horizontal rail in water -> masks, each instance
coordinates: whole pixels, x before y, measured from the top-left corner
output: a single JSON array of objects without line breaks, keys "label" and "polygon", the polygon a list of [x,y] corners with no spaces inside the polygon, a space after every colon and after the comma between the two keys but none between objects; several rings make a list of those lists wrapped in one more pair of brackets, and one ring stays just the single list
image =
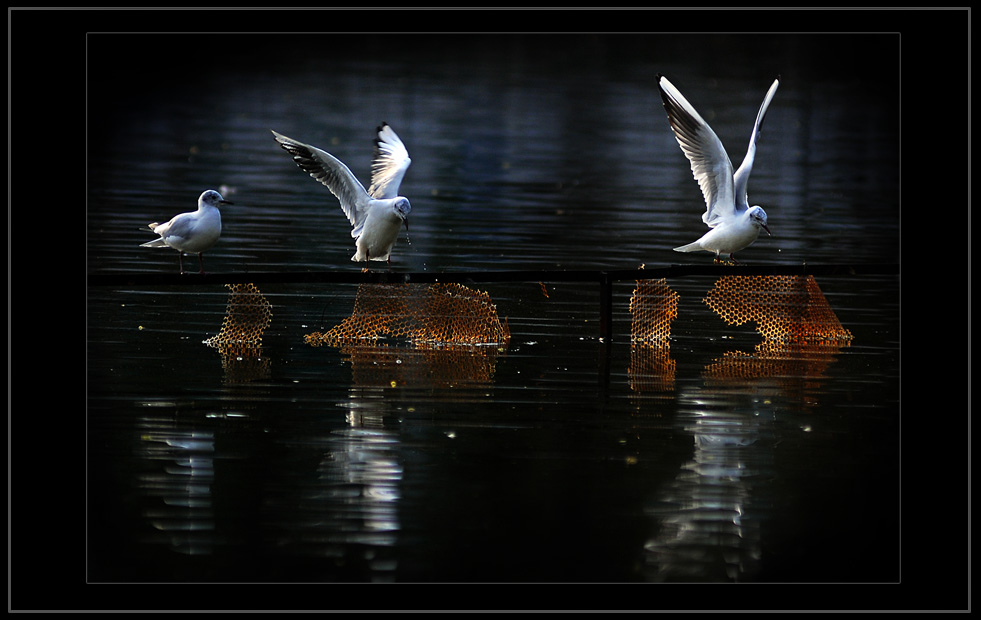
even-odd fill
[{"label": "horizontal rail in water", "polygon": [[640,269],[618,270],[555,270],[400,272],[389,268],[367,270],[290,272],[241,272],[197,274],[157,273],[135,272],[131,273],[91,274],[87,277],[88,286],[120,286],[221,285],[239,283],[268,284],[341,284],[454,283],[464,284],[537,282],[546,283],[597,283],[600,290],[600,337],[605,342],[610,342],[612,337],[612,316],[613,284],[617,282],[679,277],[740,275],[748,276],[786,275],[838,276],[900,275],[899,264],[757,265],[739,265],[707,264],[703,265],[677,265]]},{"label": "horizontal rail in water", "polygon": [[196,274],[130,272],[87,275],[87,284],[93,286],[219,285],[238,283],[269,284],[300,284],[323,283],[355,284],[370,283],[485,283],[530,282],[561,283],[576,282],[613,282],[694,276],[743,275],[747,276],[782,275],[846,276],[851,275],[899,275],[899,264],[761,265],[708,265],[671,265],[666,267],[620,270],[554,270],[401,272],[389,268],[372,270],[285,272],[236,272]]}]

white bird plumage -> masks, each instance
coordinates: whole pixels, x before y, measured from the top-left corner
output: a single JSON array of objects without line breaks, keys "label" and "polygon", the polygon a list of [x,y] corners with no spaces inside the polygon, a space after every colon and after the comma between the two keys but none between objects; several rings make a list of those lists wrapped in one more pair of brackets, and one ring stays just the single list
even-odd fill
[{"label": "white bird plumage", "polygon": [[198,254],[200,269],[200,273],[204,273],[203,260],[203,252],[211,248],[219,238],[221,233],[221,217],[218,204],[234,204],[223,199],[220,193],[214,190],[207,190],[199,196],[197,211],[179,214],[166,223],[149,223],[149,229],[159,235],[158,239],[142,244],[141,247],[167,247],[178,250],[180,273],[184,273],[183,256],[185,252]]},{"label": "white bird plumage", "polygon": [[751,245],[757,238],[761,228],[770,234],[765,211],[760,206],[750,206],[748,202],[747,187],[755,156],[756,144],[767,109],[779,85],[779,78],[773,81],[759,110],[744,160],[734,174],[731,161],[717,135],[679,91],[664,77],[658,74],[658,87],[671,127],[682,150],[690,162],[692,172],[702,191],[707,208],[701,219],[712,229],[695,242],[673,249],[680,252],[703,250],[716,253],[716,262],[723,253],[736,263],[733,253]]},{"label": "white bird plumage", "polygon": [[332,155],[318,148],[298,141],[273,131],[276,142],[292,156],[295,163],[304,171],[327,187],[338,200],[343,211],[353,226],[351,234],[356,240],[356,251],[351,260],[358,262],[371,260],[390,262],[390,255],[402,224],[408,229],[407,217],[411,209],[408,199],[398,194],[399,187],[411,160],[403,143],[387,123],[382,123],[377,129],[369,189],[367,191],[345,164]]}]

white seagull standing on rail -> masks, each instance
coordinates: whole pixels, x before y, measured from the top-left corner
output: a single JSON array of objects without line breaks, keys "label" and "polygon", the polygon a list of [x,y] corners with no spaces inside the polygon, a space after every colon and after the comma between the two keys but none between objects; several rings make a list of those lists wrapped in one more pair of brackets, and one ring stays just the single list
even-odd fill
[{"label": "white seagull standing on rail", "polygon": [[759,206],[748,206],[747,187],[755,156],[757,139],[768,107],[779,85],[779,79],[775,79],[768,91],[758,113],[745,158],[734,174],[731,161],[717,135],[679,91],[664,77],[658,74],[658,86],[671,127],[682,150],[690,162],[692,172],[703,193],[707,208],[701,219],[712,229],[695,242],[673,249],[680,252],[704,250],[716,253],[715,262],[719,262],[721,254],[725,254],[736,264],[733,253],[751,245],[757,238],[761,228],[770,234],[765,211]]},{"label": "white seagull standing on rail", "polygon": [[198,253],[200,273],[204,274],[203,259],[203,252],[211,248],[221,235],[221,217],[218,204],[234,204],[223,199],[220,193],[214,190],[207,190],[199,196],[197,211],[179,214],[167,222],[149,224],[149,229],[161,237],[141,245],[141,247],[169,247],[178,250],[180,273],[184,274],[183,261],[183,253]]},{"label": "white seagull standing on rail", "polygon": [[351,234],[356,240],[356,251],[351,260],[358,262],[371,260],[390,262],[390,255],[402,224],[408,229],[407,217],[411,209],[408,198],[398,195],[398,189],[411,160],[401,140],[387,123],[382,123],[377,129],[370,185],[367,191],[345,164],[330,154],[318,148],[298,141],[273,131],[275,139],[301,169],[323,184],[339,199],[341,207],[353,226]]}]

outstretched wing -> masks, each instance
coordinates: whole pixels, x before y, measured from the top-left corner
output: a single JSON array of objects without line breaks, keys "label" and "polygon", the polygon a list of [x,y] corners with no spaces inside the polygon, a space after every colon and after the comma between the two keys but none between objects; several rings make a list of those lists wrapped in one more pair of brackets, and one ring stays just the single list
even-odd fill
[{"label": "outstretched wing", "polygon": [[407,150],[397,135],[388,124],[383,122],[377,129],[371,173],[371,182],[368,193],[372,198],[379,199],[395,198],[398,194],[399,187],[406,171],[411,163]]},{"label": "outstretched wing", "polygon": [[299,167],[328,188],[339,200],[343,211],[353,226],[358,227],[366,215],[370,197],[361,184],[345,164],[330,154],[316,147],[298,141],[273,131],[275,139],[283,149],[292,155],[294,161]]},{"label": "outstretched wing", "polygon": [[737,203],[737,210],[748,209],[748,181],[754,162],[756,149],[756,145],[767,109],[779,85],[779,77],[773,82],[766,95],[759,111],[744,159],[734,176],[734,193]]},{"label": "outstretched wing", "polygon": [[731,162],[721,142],[715,133],[686,99],[665,77],[658,75],[658,84],[661,96],[671,127],[680,146],[690,163],[692,172],[702,191],[706,205],[706,211],[701,218],[710,227],[714,227],[723,220],[729,219],[735,215],[733,195],[733,175]]}]

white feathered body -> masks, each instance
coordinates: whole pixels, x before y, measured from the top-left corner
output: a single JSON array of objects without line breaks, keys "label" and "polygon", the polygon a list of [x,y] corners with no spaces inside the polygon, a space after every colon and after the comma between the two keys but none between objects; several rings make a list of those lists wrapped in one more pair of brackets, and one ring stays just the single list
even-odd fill
[{"label": "white feathered body", "polygon": [[178,215],[166,223],[154,223],[149,226],[150,230],[159,235],[158,239],[141,245],[143,247],[167,247],[187,253],[201,253],[211,248],[221,236],[221,218],[219,208],[204,204],[198,211]]},{"label": "white feathered body", "polygon": [[772,83],[759,110],[744,159],[739,168],[734,173],[729,157],[717,135],[681,93],[665,77],[658,75],[658,83],[662,101],[678,144],[689,161],[693,175],[702,192],[706,207],[701,219],[711,229],[695,242],[674,249],[681,253],[702,250],[728,256],[734,261],[733,253],[741,250],[755,242],[761,229],[770,234],[765,211],[760,206],[749,206],[747,187],[756,152],[756,145],[767,109],[779,85],[779,78]]},{"label": "white feathered body", "polygon": [[213,190],[207,190],[199,196],[197,211],[179,214],[167,222],[150,224],[149,229],[161,237],[142,245],[142,247],[169,247],[183,253],[201,253],[211,248],[221,236],[221,217],[218,204],[231,204],[224,200],[220,194]]},{"label": "white feathered body", "polygon": [[[730,255],[749,246],[758,238],[761,228],[760,224],[752,216],[753,210],[747,210],[737,215],[732,219],[720,224],[716,227],[711,229],[695,242],[676,248],[675,251],[684,252],[698,251],[700,250],[712,252],[718,255]],[[763,211],[758,207],[754,207],[759,214]],[[765,224],[765,213],[763,219]]]},{"label": "white feathered body", "polygon": [[399,198],[382,200],[372,200],[364,220],[360,227],[352,231],[352,236],[356,238],[356,251],[351,260],[357,262],[362,262],[367,260],[382,261],[388,261],[392,250],[396,242],[401,228],[405,223],[405,216],[408,212],[408,202],[403,199],[405,207],[400,213]]},{"label": "white feathered body", "polygon": [[304,171],[328,188],[339,201],[342,209],[352,225],[351,236],[356,239],[356,251],[351,261],[388,261],[402,225],[408,227],[407,218],[411,208],[408,199],[398,194],[400,183],[411,162],[403,143],[387,123],[382,123],[377,129],[370,185],[367,191],[344,163],[329,153],[311,145],[303,143],[273,131],[276,142],[293,157],[294,162]]}]

